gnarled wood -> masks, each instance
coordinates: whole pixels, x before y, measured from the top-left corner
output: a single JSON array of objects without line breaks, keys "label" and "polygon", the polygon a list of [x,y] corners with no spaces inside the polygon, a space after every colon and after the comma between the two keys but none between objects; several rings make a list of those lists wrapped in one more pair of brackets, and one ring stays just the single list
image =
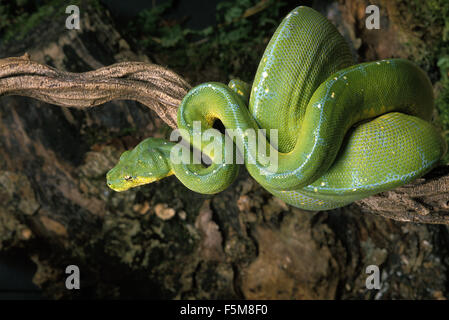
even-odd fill
[{"label": "gnarled wood", "polygon": [[176,128],[176,119],[177,107],[191,86],[175,73],[158,65],[139,62],[124,62],[115,64],[92,71],[83,73],[73,73],[60,71],[50,67],[30,60],[26,53],[23,57],[0,59],[0,95],[18,95],[31,97],[42,101],[61,106],[72,107],[93,107],[112,100],[136,100],[152,109],[171,127]]},{"label": "gnarled wood", "polygon": [[425,223],[436,224],[449,224],[449,166],[442,166],[436,168],[428,174],[422,178],[418,179],[411,184],[389,191],[381,193],[359,201],[355,204],[361,207],[364,212],[377,214],[384,217],[400,221]]}]

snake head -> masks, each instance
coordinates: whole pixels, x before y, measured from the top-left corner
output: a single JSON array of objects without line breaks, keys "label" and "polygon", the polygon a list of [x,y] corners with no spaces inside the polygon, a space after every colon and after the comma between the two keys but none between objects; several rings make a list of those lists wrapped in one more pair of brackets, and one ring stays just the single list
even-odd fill
[{"label": "snake head", "polygon": [[139,143],[134,149],[124,152],[121,156],[117,165],[108,172],[106,177],[108,187],[116,191],[124,191],[128,189],[156,181],[173,174],[170,162],[170,153],[171,147],[175,144],[156,138],[148,138]]}]

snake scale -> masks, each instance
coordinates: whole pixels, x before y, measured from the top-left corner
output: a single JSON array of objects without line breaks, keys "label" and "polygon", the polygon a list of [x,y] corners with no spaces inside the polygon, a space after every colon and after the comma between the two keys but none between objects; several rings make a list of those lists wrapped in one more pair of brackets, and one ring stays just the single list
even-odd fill
[{"label": "snake scale", "polygon": [[[297,7],[286,16],[271,39],[261,60],[252,86],[235,79],[227,85],[213,82],[201,84],[190,90],[179,107],[177,123],[182,136],[194,147],[200,150],[212,159],[210,166],[174,160],[170,157],[177,143],[154,138],[144,140],[132,150],[123,153],[118,163],[107,175],[108,186],[117,191],[123,191],[133,187],[152,182],[173,174],[187,187],[196,192],[209,194],[220,192],[229,186],[237,176],[239,164],[224,161],[229,151],[223,147],[220,152],[206,148],[210,142],[195,138],[194,121],[199,121],[203,134],[219,119],[226,129],[234,129],[235,145],[240,152],[250,175],[267,190],[290,205],[308,210],[326,210],[343,206],[365,197],[406,184],[426,173],[439,163],[446,151],[446,144],[438,130],[430,123],[434,106],[432,86],[426,74],[411,62],[401,59],[391,59],[355,64],[348,45],[333,25],[317,11],[307,7]],[[262,144],[276,156],[277,166],[274,171],[257,152]],[[251,144],[247,134],[248,130],[265,129],[266,138]],[[224,146],[226,137],[222,132],[213,137]],[[268,143],[273,132],[277,132],[278,140],[276,146]],[[190,150],[187,159],[192,159]]]}]

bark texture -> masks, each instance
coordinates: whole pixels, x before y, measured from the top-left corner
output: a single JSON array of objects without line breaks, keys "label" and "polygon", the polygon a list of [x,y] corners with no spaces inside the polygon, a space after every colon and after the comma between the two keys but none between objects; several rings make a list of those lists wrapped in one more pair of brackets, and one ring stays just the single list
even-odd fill
[{"label": "bark texture", "polygon": [[52,104],[67,107],[93,107],[112,100],[136,100],[154,110],[160,118],[170,126],[176,129],[176,119],[177,107],[190,88],[187,82],[175,73],[158,65],[139,62],[122,62],[85,73],[73,73],[61,71],[42,64],[31,61],[27,53],[21,57],[0,59],[0,95],[18,95],[31,97]]}]

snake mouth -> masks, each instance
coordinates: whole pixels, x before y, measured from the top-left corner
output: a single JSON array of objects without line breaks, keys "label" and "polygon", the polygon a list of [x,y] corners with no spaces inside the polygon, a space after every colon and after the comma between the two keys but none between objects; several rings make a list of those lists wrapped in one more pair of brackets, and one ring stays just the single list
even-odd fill
[{"label": "snake mouth", "polygon": [[108,179],[107,183],[107,186],[111,189],[117,192],[125,191],[131,188],[132,187],[126,187],[119,181],[110,181]]},{"label": "snake mouth", "polygon": [[139,177],[134,177],[126,176],[125,177],[116,179],[109,179],[107,176],[107,186],[111,189],[117,192],[125,191],[132,188],[151,183],[159,179],[155,178]]}]

